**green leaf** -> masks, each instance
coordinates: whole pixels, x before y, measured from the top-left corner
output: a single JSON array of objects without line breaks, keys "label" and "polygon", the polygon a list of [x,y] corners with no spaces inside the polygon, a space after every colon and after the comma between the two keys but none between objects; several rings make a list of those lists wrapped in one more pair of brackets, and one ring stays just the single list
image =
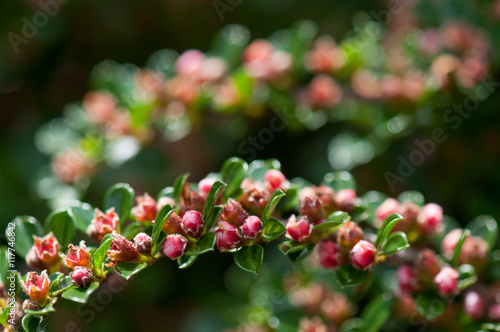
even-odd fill
[{"label": "green leaf", "polygon": [[25,332],[37,332],[46,331],[46,329],[40,327],[41,323],[43,319],[42,317],[28,314],[23,317],[22,322],[22,326]]},{"label": "green leaf", "polygon": [[5,284],[7,284],[7,271],[9,270],[8,255],[8,247],[4,245],[0,245],[0,280]]},{"label": "green leaf", "polygon": [[345,171],[339,171],[335,172],[330,172],[325,175],[322,183],[334,189],[336,192],[343,189],[356,189],[356,183],[354,177],[349,172]]},{"label": "green leaf", "polygon": [[153,225],[152,236],[152,256],[155,256],[159,250],[162,242],[166,237],[166,235],[163,231],[163,227],[168,220],[172,212],[174,212],[174,208],[170,205],[166,205],[161,208],[156,217],[155,221]]},{"label": "green leaf", "polygon": [[167,187],[161,190],[160,192],[157,196],[157,200],[158,200],[163,197],[168,197],[174,199],[174,188],[170,186],[171,187]]},{"label": "green leaf", "polygon": [[179,257],[177,261],[178,265],[179,265],[179,269],[184,269],[189,267],[195,262],[198,257],[199,256],[192,256],[184,255],[180,257]]},{"label": "green leaf", "polygon": [[273,240],[279,237],[286,232],[286,226],[281,222],[273,218],[269,218],[268,222],[264,225],[262,235],[263,239],[268,242]]},{"label": "green leaf", "polygon": [[115,208],[115,212],[119,215],[120,225],[122,225],[128,217],[133,206],[134,202],[135,193],[129,184],[123,183],[118,183],[109,188],[106,193],[104,197],[104,209],[107,210],[113,207]]},{"label": "green leaf", "polygon": [[[10,313],[10,309],[9,311],[8,307],[7,307],[2,310],[0,307],[0,325],[6,326],[8,321],[10,317],[9,315]],[[11,299],[7,300],[10,301],[10,300]],[[8,301],[7,304],[9,303]]]},{"label": "green leaf", "polygon": [[94,218],[95,214],[94,208],[90,205],[86,203],[81,202],[77,202],[76,205],[72,206],[68,208],[70,215],[73,219],[77,229],[86,234],[88,227],[91,223],[92,219]]},{"label": "green leaf", "polygon": [[402,216],[396,213],[392,213],[394,214],[389,215],[383,223],[381,227],[379,229],[377,233],[377,237],[375,242],[375,246],[377,249],[379,251],[387,239],[388,236],[394,227],[399,221],[403,220]]},{"label": "green leaf", "polygon": [[215,205],[220,195],[226,186],[226,184],[220,181],[216,181],[212,186],[207,197],[204,207],[202,216],[204,221],[204,233],[208,232],[212,227],[215,221],[217,216],[217,212],[215,209]]},{"label": "green leaf", "polygon": [[188,177],[189,177],[189,173],[185,173],[176,178],[174,182],[173,189],[173,193],[172,195],[175,201],[176,205],[180,205],[180,198],[185,184]]},{"label": "green leaf", "polygon": [[216,237],[215,233],[209,232],[208,232],[198,240],[198,241],[195,245],[188,249],[188,250],[185,255],[192,256],[196,256],[205,253],[209,251],[213,251],[216,241]]},{"label": "green leaf", "polygon": [[[34,218],[30,216],[18,216],[10,223],[6,230],[7,242],[11,243],[14,242],[14,248],[17,254],[25,258],[29,250],[33,246],[34,242],[33,235],[39,236],[39,237],[43,236],[43,229],[40,223]],[[11,241],[9,234],[9,230],[13,230],[15,238],[15,241]]]},{"label": "green leaf", "polygon": [[49,276],[50,283],[49,294],[52,294],[57,291],[61,289],[59,283],[60,281],[64,276],[65,275],[60,272],[55,272],[50,275]]},{"label": "green leaf", "polygon": [[474,284],[477,280],[477,275],[475,269],[472,265],[467,264],[463,264],[458,267],[459,279],[458,285],[461,290],[466,288]]},{"label": "green leaf", "polygon": [[87,289],[81,288],[75,288],[69,289],[63,292],[61,296],[66,299],[75,302],[82,303],[86,303],[86,300],[87,302],[89,296],[99,287],[99,283],[97,282],[93,282]]},{"label": "green leaf", "polygon": [[336,275],[338,280],[342,287],[352,287],[357,286],[363,284],[367,280],[370,273],[366,270],[360,270],[349,264],[350,265],[343,265],[336,269]]},{"label": "green leaf", "polygon": [[325,222],[315,225],[313,229],[314,231],[323,235],[327,235],[341,227],[348,219],[349,215],[348,213],[340,211],[336,211],[329,216]]},{"label": "green leaf", "polygon": [[392,233],[388,236],[387,240],[383,246],[383,248],[381,254],[384,255],[390,255],[396,253],[405,249],[409,247],[410,246],[405,233],[401,232],[402,231],[399,231]]},{"label": "green leaf", "polygon": [[[481,326],[482,331],[483,330],[490,331],[500,331],[500,324],[487,323],[483,323]],[[481,332],[480,330],[479,332]]]},{"label": "green leaf", "polygon": [[279,170],[281,169],[281,165],[279,161],[275,159],[270,159],[266,160],[254,160],[248,165],[248,169],[247,176],[256,181],[260,181],[260,182],[264,181],[266,172],[271,169],[275,169]]},{"label": "green leaf", "polygon": [[133,276],[141,271],[148,266],[148,264],[144,262],[139,264],[126,262],[122,262],[114,266],[114,268],[115,272],[127,280],[128,280]]},{"label": "green leaf", "polygon": [[51,312],[55,312],[56,311],[54,307],[54,306],[58,299],[59,298],[55,297],[51,299],[51,301],[46,304],[45,307],[39,310],[25,310],[26,313],[32,315],[45,315]]},{"label": "green leaf", "polygon": [[263,262],[264,248],[260,245],[257,244],[255,245],[243,247],[236,252],[234,256],[234,260],[237,266],[243,270],[252,273],[257,274]]},{"label": "green leaf", "polygon": [[57,210],[51,213],[47,218],[45,224],[45,228],[46,232],[53,232],[54,235],[58,240],[62,248],[66,247],[71,243],[73,239],[76,234],[76,229],[74,221],[68,211],[69,210]]},{"label": "green leaf", "polygon": [[496,242],[498,238],[498,225],[495,219],[491,216],[485,215],[481,215],[472,220],[466,227],[471,230],[471,235],[483,238],[488,244],[491,251],[495,246]]},{"label": "green leaf", "polygon": [[92,257],[93,265],[97,270],[102,271],[103,269],[104,262],[108,251],[112,241],[112,237],[104,237],[98,249],[94,252]]},{"label": "green leaf", "polygon": [[263,212],[262,217],[262,222],[264,226],[265,226],[270,217],[277,205],[281,199],[281,198],[285,196],[285,194],[282,190],[278,189],[273,192],[273,193]]},{"label": "green leaf", "polygon": [[387,293],[380,295],[372,300],[364,309],[361,315],[363,322],[364,327],[363,332],[378,332],[384,325],[387,320],[391,316],[391,312],[393,304],[393,298]]},{"label": "green leaf", "polygon": [[225,161],[221,168],[222,179],[228,186],[224,192],[224,199],[226,200],[230,197],[240,197],[242,190],[240,186],[247,173],[248,165],[243,159],[235,157],[231,157]]},{"label": "green leaf", "polygon": [[464,229],[457,244],[454,249],[453,254],[453,258],[452,256],[451,263],[452,267],[457,267],[459,263],[461,251],[463,245],[467,237],[470,236],[470,232],[468,229]]},{"label": "green leaf", "polygon": [[447,301],[442,297],[436,293],[432,291],[427,291],[419,293],[415,296],[416,306],[417,312],[424,316],[427,320],[431,320],[441,316],[444,312],[447,306]]},{"label": "green leaf", "polygon": [[293,262],[299,261],[305,259],[313,253],[315,247],[315,243],[299,243],[291,241],[285,241],[279,245],[279,250],[289,258]]}]

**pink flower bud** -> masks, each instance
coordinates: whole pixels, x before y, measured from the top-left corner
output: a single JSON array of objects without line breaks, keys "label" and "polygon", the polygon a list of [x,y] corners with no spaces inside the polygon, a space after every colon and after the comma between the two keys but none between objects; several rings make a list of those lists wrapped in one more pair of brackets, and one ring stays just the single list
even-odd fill
[{"label": "pink flower bud", "polygon": [[263,225],[262,224],[261,220],[256,216],[251,216],[246,219],[244,224],[242,225],[241,229],[244,237],[250,239],[255,239],[261,234]]},{"label": "pink flower bud", "polygon": [[208,177],[203,179],[198,183],[198,189],[199,193],[205,196],[208,196],[209,192],[213,185],[213,184],[218,180],[212,177]]},{"label": "pink flower bud", "polygon": [[488,311],[488,315],[489,319],[495,322],[500,322],[500,304],[496,303],[492,305],[491,305]]},{"label": "pink flower bud", "polygon": [[403,292],[413,292],[416,290],[417,286],[417,281],[418,283],[416,272],[414,268],[408,265],[404,265],[400,267],[399,267],[397,271],[398,278],[399,284],[399,290]]},{"label": "pink flower bud", "polygon": [[152,243],[152,238],[148,235],[142,232],[137,234],[134,238],[134,243],[137,248],[137,249],[142,255],[149,256],[151,255]]},{"label": "pink flower bud", "polygon": [[335,197],[336,204],[344,211],[348,212],[353,210],[356,206],[358,201],[357,195],[353,189],[343,189],[339,191],[338,191]]},{"label": "pink flower bud", "polygon": [[239,246],[241,242],[241,236],[235,228],[229,223],[221,220],[218,224],[219,230],[218,228],[215,232],[217,238],[216,240],[217,246],[220,251],[224,251],[233,249]]},{"label": "pink flower bud", "polygon": [[147,221],[151,221],[155,220],[158,211],[157,208],[157,204],[155,200],[145,192],[144,196],[140,196],[136,198],[137,204],[136,206],[132,208],[132,213],[138,221],[142,222]]},{"label": "pink flower bud", "polygon": [[484,297],[480,293],[473,291],[469,291],[471,292],[467,292],[464,298],[464,310],[468,316],[474,319],[480,319],[484,315],[486,303]]},{"label": "pink flower bud", "polygon": [[91,267],[90,261],[89,252],[85,244],[85,241],[81,241],[79,247],[75,247],[73,244],[69,244],[68,251],[67,255],[62,254],[63,261],[66,266],[71,269],[75,269],[75,267],[80,266],[87,267]]},{"label": "pink flower bud", "polygon": [[307,217],[301,217],[297,220],[294,214],[289,219],[286,226],[287,230],[287,236],[293,240],[300,242],[308,239],[312,233],[313,225],[309,223]]},{"label": "pink flower bud", "polygon": [[186,212],[182,218],[182,228],[186,234],[192,237],[197,238],[202,235],[203,229],[203,222],[201,213],[197,211],[192,210]]},{"label": "pink flower bud", "polygon": [[140,255],[135,244],[116,232],[117,231],[112,231],[112,241],[108,251],[108,255],[111,260],[114,261],[132,262],[136,261],[140,259]]},{"label": "pink flower bud", "polygon": [[443,209],[438,205],[433,203],[429,203],[422,207],[417,219],[418,223],[419,223],[424,234],[430,234],[438,232],[442,229],[443,219]]},{"label": "pink flower bud", "polygon": [[480,237],[471,237],[469,236],[464,242],[461,252],[460,259],[460,263],[465,264],[470,264],[474,266],[478,270],[482,269],[486,264],[488,259],[489,247],[488,243],[484,239]]},{"label": "pink flower bud", "polygon": [[186,252],[187,246],[189,242],[186,238],[179,234],[168,235],[164,243],[163,247],[163,251],[166,256],[174,260],[182,256]]},{"label": "pink flower bud", "polygon": [[163,228],[163,231],[167,234],[176,234],[181,233],[183,232],[182,225],[182,219],[174,212],[172,212],[169,218],[165,224]]},{"label": "pink flower bud", "polygon": [[343,250],[335,243],[331,241],[325,241],[320,244],[319,249],[319,258],[321,265],[325,268],[336,268],[344,263],[345,259]]},{"label": "pink flower bud", "polygon": [[360,240],[353,248],[350,253],[351,253],[351,257],[352,261],[354,267],[364,270],[370,267],[373,263],[375,259],[375,253],[376,251],[374,245],[369,242],[364,240]]},{"label": "pink flower bud", "polygon": [[240,200],[242,205],[244,206],[255,214],[261,214],[269,201],[272,194],[269,189],[260,184],[256,184],[250,181],[246,181],[245,187],[242,182],[242,187],[244,190]]},{"label": "pink flower bud", "polygon": [[333,107],[340,102],[342,94],[340,87],[337,82],[330,77],[331,76],[321,74],[315,77],[311,82],[309,86],[308,95],[308,99],[311,99],[306,103],[316,107],[325,108]]},{"label": "pink flower bud", "polygon": [[26,278],[26,282],[21,281],[22,286],[27,295],[33,300],[40,302],[44,302],[47,297],[49,292],[50,282],[49,278],[46,271],[44,270],[39,277],[38,272],[29,272]]},{"label": "pink flower bud", "polygon": [[98,124],[104,124],[111,120],[113,112],[114,112],[117,105],[117,101],[113,95],[109,93],[91,91],[87,93],[84,97],[82,101],[82,106],[92,122]]},{"label": "pink flower bud", "polygon": [[157,204],[157,211],[158,211],[162,210],[160,209],[167,205],[172,205],[170,206],[175,207],[175,203],[174,199],[173,199],[169,197],[164,197],[166,196],[159,198]]},{"label": "pink flower bud", "polygon": [[116,229],[118,225],[119,219],[118,215],[116,213],[114,208],[111,208],[104,213],[96,208],[95,211],[95,215],[91,223],[88,227],[87,231],[88,235],[97,241],[100,242],[105,235],[110,233]]},{"label": "pink flower bud", "polygon": [[87,288],[93,283],[94,279],[93,274],[91,269],[85,267],[79,266],[77,266],[70,274],[73,284],[79,287],[83,288]]},{"label": "pink flower bud", "polygon": [[312,224],[316,224],[324,219],[324,212],[319,199],[316,195],[314,198],[305,197],[303,200],[300,200],[299,212],[301,216],[306,216]]},{"label": "pink flower bud", "polygon": [[270,190],[274,192],[275,190],[280,189],[285,190],[286,178],[283,173],[278,170],[274,169],[270,169],[265,173],[265,177],[264,177],[266,184],[270,189]]},{"label": "pink flower bud", "polygon": [[388,216],[394,213],[399,213],[400,211],[400,204],[397,200],[392,198],[387,198],[375,211],[375,222],[377,227],[380,227]]},{"label": "pink flower bud", "polygon": [[458,293],[458,280],[459,276],[458,272],[454,269],[449,267],[443,267],[434,279],[434,283],[439,293],[444,296],[449,296],[454,295]]},{"label": "pink flower bud", "polygon": [[418,278],[422,280],[427,282],[431,282],[434,278],[441,270],[440,261],[436,254],[433,250],[429,249],[422,249],[418,254],[416,260],[416,266]]},{"label": "pink flower bud", "polygon": [[232,225],[239,227],[243,225],[245,221],[249,216],[249,215],[243,208],[241,204],[234,199],[230,198],[227,203],[223,208],[221,215],[221,220],[226,221]]},{"label": "pink flower bud", "polygon": [[364,235],[363,231],[359,225],[355,222],[347,221],[344,225],[339,228],[337,235],[337,242],[349,250],[353,248],[360,240],[364,240]]},{"label": "pink flower bud", "polygon": [[32,248],[28,252],[26,260],[28,265],[37,268],[42,269],[47,268],[56,264],[59,262],[59,250],[60,246],[57,240],[54,236],[52,232],[51,232],[42,238],[36,237],[38,236],[33,236],[34,240],[34,244]]},{"label": "pink flower bud", "polygon": [[205,60],[205,57],[203,53],[197,50],[192,49],[186,51],[180,55],[176,62],[175,66],[175,70],[177,74],[181,76],[185,76],[189,78],[197,78],[201,73],[202,68]]}]

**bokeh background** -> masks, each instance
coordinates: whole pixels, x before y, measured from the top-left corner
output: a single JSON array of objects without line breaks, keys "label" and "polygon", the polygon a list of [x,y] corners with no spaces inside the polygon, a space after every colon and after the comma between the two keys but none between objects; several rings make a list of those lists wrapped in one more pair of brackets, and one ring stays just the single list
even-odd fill
[{"label": "bokeh background", "polygon": [[[217,2],[202,0],[178,0],[118,1],[70,0],[58,7],[58,12],[15,52],[9,40],[9,33],[21,34],[26,18],[31,19],[41,8],[37,0],[5,1],[0,6],[0,177],[0,225],[2,229],[17,215],[31,215],[43,221],[50,210],[46,201],[40,198],[35,184],[41,169],[49,163],[49,158],[37,149],[35,142],[37,128],[61,115],[65,105],[81,99],[90,88],[92,67],[106,59],[143,66],[147,58],[158,49],[169,48],[182,52],[187,49],[210,50],[215,34],[227,24],[239,24],[248,28],[252,39],[265,38],[277,30],[288,28],[298,21],[307,19],[316,23],[319,32],[340,40],[354,31],[358,19],[371,12],[388,9],[385,1],[284,1],[242,0],[223,13],[222,21],[214,6]],[[409,188],[422,192],[428,201],[436,202],[444,207],[445,212],[464,224],[479,214],[489,214],[500,219],[499,191],[500,179],[500,96],[496,90],[487,100],[481,102],[477,110],[456,130],[450,129],[440,115],[454,101],[443,95],[443,103],[434,105],[437,115],[408,134],[396,137],[387,151],[350,170],[357,178],[359,194],[376,189],[393,197]],[[164,260],[136,277],[123,291],[113,295],[108,306],[93,309],[96,317],[84,322],[90,315],[70,304],[59,307],[61,312],[52,318],[53,330],[64,331],[68,321],[75,321],[82,331],[139,330],[162,331],[218,331],[244,322],[236,309],[246,310],[245,303],[262,300],[258,292],[281,287],[281,280],[273,280],[273,270],[289,266],[285,260],[272,252],[259,280],[234,269],[230,257],[214,253],[206,255],[189,270],[178,271],[174,265]],[[182,172],[190,171],[194,180],[200,179],[207,173],[218,170],[225,159],[238,154],[237,147],[241,139],[230,142],[224,132],[202,126],[178,142],[159,141],[142,149],[138,155],[117,168],[101,168],[94,176],[82,200],[98,207],[106,189],[115,182],[128,182],[139,192],[157,193]],[[278,158],[285,173],[289,177],[299,176],[318,182],[332,167],[330,150],[332,138],[343,129],[343,124],[329,123],[316,130],[285,131],[277,134],[274,140],[258,153],[257,158]],[[499,81],[497,45],[500,40],[500,26],[494,1],[473,1],[417,0],[411,16],[400,18],[418,27],[438,28],[450,20],[465,21],[484,30],[492,45],[489,68],[493,81]],[[385,171],[397,172],[398,156],[407,157],[414,148],[414,140],[428,138],[435,127],[444,128],[449,138],[395,190],[391,190],[384,176]],[[268,123],[272,113],[252,120],[248,127],[248,134],[255,134]],[[392,106],[390,112],[397,114],[408,110]],[[293,310],[287,308],[291,321],[293,326]]]}]

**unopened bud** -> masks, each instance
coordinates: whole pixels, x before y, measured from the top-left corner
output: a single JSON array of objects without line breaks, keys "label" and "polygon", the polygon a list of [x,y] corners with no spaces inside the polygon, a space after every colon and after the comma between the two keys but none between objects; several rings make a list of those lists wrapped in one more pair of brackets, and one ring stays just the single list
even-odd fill
[{"label": "unopened bud", "polygon": [[208,196],[209,192],[213,185],[213,184],[218,180],[212,177],[208,177],[203,179],[198,183],[198,192],[203,195],[206,196]]},{"label": "unopened bud", "polygon": [[183,215],[181,224],[184,232],[188,235],[194,238],[198,238],[202,234],[203,230],[203,221],[201,213],[197,211],[192,210],[187,212]]},{"label": "unopened bud", "polygon": [[149,256],[151,255],[152,243],[152,238],[148,235],[145,233],[141,232],[134,237],[134,243],[137,248],[137,249],[142,255]]},{"label": "unopened bud", "polygon": [[474,319],[480,319],[484,315],[486,303],[484,297],[480,293],[473,291],[469,291],[471,292],[467,292],[464,298],[464,310],[468,316]]},{"label": "unopened bud", "polygon": [[399,290],[403,292],[413,292],[416,290],[417,286],[417,281],[418,283],[416,272],[414,268],[408,265],[404,265],[400,267],[399,267],[397,271],[398,278],[399,284]]},{"label": "unopened bud", "polygon": [[441,231],[443,222],[443,211],[442,207],[434,203],[430,203],[423,206],[418,216],[417,220],[424,234],[432,234]]},{"label": "unopened bud", "polygon": [[397,200],[392,198],[387,198],[375,211],[375,222],[377,227],[380,227],[385,220],[388,216],[394,213],[399,213],[400,211],[400,204]]},{"label": "unopened bud", "polygon": [[216,241],[217,246],[220,251],[225,251],[233,249],[239,246],[241,242],[241,236],[235,228],[229,223],[221,220],[218,224],[219,230],[218,228],[215,232],[217,238]]},{"label": "unopened bud", "polygon": [[352,189],[342,189],[336,193],[335,198],[336,203],[340,208],[342,210],[348,212],[352,211],[357,205],[358,199],[356,194],[354,190]]},{"label": "unopened bud", "polygon": [[373,263],[375,259],[375,253],[376,251],[374,245],[369,242],[364,240],[360,240],[353,248],[351,251],[351,257],[353,266],[359,269],[364,270],[370,267]]},{"label": "unopened bud", "polygon": [[230,198],[227,203],[223,208],[221,215],[221,219],[229,223],[234,226],[238,227],[242,226],[245,221],[249,215],[243,208],[241,204],[234,199]]},{"label": "unopened bud", "polygon": [[325,241],[320,244],[319,249],[319,258],[321,265],[325,268],[336,268],[344,263],[345,259],[343,250],[335,243],[331,241]]},{"label": "unopened bud", "polygon": [[187,249],[188,241],[186,238],[181,235],[177,234],[171,234],[173,235],[168,235],[163,246],[163,251],[166,256],[174,260],[184,255]]},{"label": "unopened bud", "polygon": [[301,217],[297,220],[294,214],[289,219],[286,226],[287,230],[287,236],[293,240],[300,242],[307,240],[310,236],[313,228],[312,224],[308,221],[307,217]]},{"label": "unopened bud", "polygon": [[439,294],[443,296],[449,296],[454,295],[458,293],[458,280],[459,276],[458,272],[454,269],[449,267],[443,267],[434,279],[434,283],[437,289]]},{"label": "unopened bud", "polygon": [[352,249],[360,240],[364,240],[364,235],[363,231],[359,225],[354,222],[348,221],[338,230],[337,237],[337,242],[339,243],[347,249]]},{"label": "unopened bud", "polygon": [[283,173],[278,170],[274,169],[269,169],[265,174],[265,181],[267,185],[270,189],[272,191],[279,189],[285,190],[286,188],[286,178]]},{"label": "unopened bud", "polygon": [[137,205],[130,210],[137,220],[141,222],[147,221],[151,221],[155,220],[158,211],[157,208],[157,204],[155,200],[150,196],[146,193],[142,196],[136,197]]},{"label": "unopened bud", "polygon": [[242,225],[241,229],[244,237],[250,239],[255,239],[261,234],[263,225],[262,224],[261,220],[256,216],[251,216],[246,219],[244,224]]},{"label": "unopened bud", "polygon": [[78,266],[70,273],[73,284],[79,287],[83,288],[87,288],[93,283],[94,279],[92,271],[89,268]]}]

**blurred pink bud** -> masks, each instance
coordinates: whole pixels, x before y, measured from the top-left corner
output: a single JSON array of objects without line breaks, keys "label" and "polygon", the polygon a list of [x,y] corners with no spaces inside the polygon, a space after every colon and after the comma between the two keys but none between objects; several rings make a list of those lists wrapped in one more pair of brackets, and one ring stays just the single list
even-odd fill
[{"label": "blurred pink bud", "polygon": [[261,220],[256,216],[249,216],[245,221],[245,222],[241,227],[242,232],[244,237],[250,239],[255,239],[259,236],[262,231],[262,225],[263,227]]},{"label": "blurred pink bud", "polygon": [[137,248],[138,251],[143,255],[147,256],[151,255],[152,243],[152,239],[150,236],[143,232],[137,234],[134,238],[134,243]]},{"label": "blurred pink bud", "polygon": [[441,245],[442,251],[443,256],[448,260],[451,260],[453,256],[454,250],[459,241],[460,238],[463,231],[462,229],[455,229],[451,231],[444,237],[444,238]]},{"label": "blurred pink bud", "polygon": [[157,204],[155,200],[145,192],[144,196],[140,196],[136,198],[137,205],[132,208],[132,213],[138,221],[142,222],[145,221],[151,221],[155,220],[158,211],[157,208]]},{"label": "blurred pink bud", "polygon": [[215,232],[217,238],[216,240],[217,246],[220,251],[224,251],[233,249],[239,246],[241,242],[241,236],[235,228],[229,223],[221,220],[218,224],[218,228]]},{"label": "blurred pink bud", "polygon": [[307,197],[303,200],[299,200],[300,204],[299,207],[299,211],[300,215],[307,217],[309,222],[316,224],[320,222],[324,219],[324,212],[319,199],[316,195],[313,199]]},{"label": "blurred pink bud", "polygon": [[203,195],[206,196],[208,196],[210,190],[213,185],[213,184],[218,180],[212,177],[208,177],[203,179],[198,183],[198,192]]},{"label": "blurred pink bud", "polygon": [[388,216],[394,213],[399,213],[400,211],[400,203],[395,199],[391,198],[387,198],[375,211],[375,222],[377,227],[380,227]]},{"label": "blurred pink bud", "polygon": [[77,266],[70,274],[73,284],[79,287],[83,288],[87,288],[93,283],[94,279],[93,275],[92,270],[86,267],[81,266]]},{"label": "blurred pink bud", "polygon": [[182,228],[186,234],[194,238],[198,238],[202,234],[203,230],[203,221],[201,213],[197,211],[191,210],[185,213],[182,218]]},{"label": "blurred pink bud", "polygon": [[370,267],[373,263],[375,259],[375,253],[376,251],[374,245],[369,242],[364,240],[360,240],[353,248],[350,253],[351,253],[351,257],[353,266],[359,269],[364,270]]},{"label": "blurred pink bud", "polygon": [[434,284],[437,289],[439,294],[443,296],[449,296],[454,295],[458,293],[458,280],[459,276],[458,272],[454,269],[449,267],[445,267],[434,277]]},{"label": "blurred pink bud", "polygon": [[296,215],[292,215],[289,219],[286,226],[287,230],[287,236],[293,240],[300,242],[307,240],[310,236],[312,232],[313,226],[306,217],[301,216],[300,215],[298,221],[295,216]]},{"label": "blurred pink bud", "polygon": [[496,303],[492,305],[491,305],[488,311],[488,318],[495,322],[500,322],[500,304]]},{"label": "blurred pink bud", "polygon": [[177,74],[181,76],[192,77],[198,77],[202,71],[204,60],[205,62],[205,57],[203,53],[197,50],[192,49],[186,51],[180,55],[175,64],[175,70]]},{"label": "blurred pink bud", "polygon": [[351,211],[356,207],[358,200],[357,196],[354,190],[352,189],[342,189],[336,193],[335,198],[336,203],[342,210],[347,212]]},{"label": "blurred pink bud", "polygon": [[186,251],[188,243],[189,243],[187,239],[181,235],[177,234],[168,235],[163,246],[163,251],[166,256],[174,260],[182,256]]},{"label": "blurred pink bud", "polygon": [[408,265],[404,265],[400,267],[399,267],[397,271],[399,286],[400,291],[405,292],[412,292],[416,290],[417,284],[417,277],[416,272],[414,268]]},{"label": "blurred pink bud", "polygon": [[421,227],[422,231],[426,234],[430,234],[438,232],[442,230],[443,219],[443,211],[442,207],[434,203],[429,203],[423,206],[418,216],[417,220]]},{"label": "blurred pink bud", "polygon": [[92,91],[87,93],[84,97],[82,101],[82,106],[89,118],[93,123],[100,124],[104,124],[111,120],[114,111],[117,105],[117,102],[115,98],[111,93]]},{"label": "blurred pink bud", "polygon": [[335,243],[331,241],[325,241],[320,243],[319,250],[319,258],[321,265],[325,268],[336,268],[345,262],[344,253],[340,247]]},{"label": "blurred pink bud", "polygon": [[317,75],[311,82],[309,86],[308,93],[308,97],[309,101],[306,103],[313,107],[325,108],[329,108],[334,106],[338,104],[341,100],[342,92],[337,82],[333,80],[330,76],[324,75]]},{"label": "blurred pink bud", "polygon": [[157,211],[161,210],[164,206],[169,205],[173,207],[175,207],[175,202],[173,198],[167,197],[164,196],[164,197],[159,198],[157,204]]},{"label": "blurred pink bud", "polygon": [[330,73],[341,68],[345,63],[345,58],[342,51],[336,45],[334,40],[329,37],[319,37],[315,42],[312,49],[306,54],[305,65],[308,70],[314,73]]},{"label": "blurred pink bud", "polygon": [[470,291],[465,294],[464,301],[464,310],[468,316],[476,320],[481,318],[484,314],[486,305],[484,297],[479,293],[474,291]]},{"label": "blurred pink bud", "polygon": [[269,169],[265,174],[265,181],[267,185],[273,192],[278,189],[286,190],[286,178],[283,173],[278,170],[274,169]]},{"label": "blurred pink bud", "polygon": [[352,249],[360,240],[364,240],[364,235],[363,231],[359,225],[354,222],[348,221],[343,224],[338,231],[337,236],[337,242],[347,249]]},{"label": "blurred pink bud", "polygon": [[226,221],[232,225],[239,227],[242,226],[245,221],[249,215],[243,208],[241,204],[232,198],[229,198],[228,203],[224,205],[221,214],[221,220]]}]

